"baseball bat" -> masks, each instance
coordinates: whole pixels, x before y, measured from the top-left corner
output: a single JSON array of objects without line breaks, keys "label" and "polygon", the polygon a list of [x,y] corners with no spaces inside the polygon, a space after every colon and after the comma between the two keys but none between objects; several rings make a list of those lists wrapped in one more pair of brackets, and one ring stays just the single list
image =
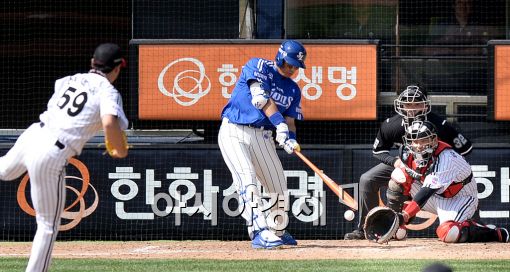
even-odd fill
[{"label": "baseball bat", "polygon": [[299,151],[294,150],[294,153],[314,171],[323,181],[340,199],[343,203],[349,207],[354,210],[358,210],[358,203],[334,181],[325,174],[314,164],[305,156]]}]

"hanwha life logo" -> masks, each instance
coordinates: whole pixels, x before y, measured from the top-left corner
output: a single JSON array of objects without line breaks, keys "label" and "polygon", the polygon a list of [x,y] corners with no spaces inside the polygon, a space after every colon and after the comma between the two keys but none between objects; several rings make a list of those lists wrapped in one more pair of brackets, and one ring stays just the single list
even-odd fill
[{"label": "hanwha life logo", "polygon": [[[99,199],[97,191],[90,183],[90,176],[87,167],[79,160],[72,158],[69,161],[69,165],[74,166],[80,173],[81,177],[75,176],[65,176],[66,182],[66,199],[72,199],[68,191],[74,192],[75,198],[71,204],[64,208],[61,218],[62,218],[62,222],[58,231],[67,231],[77,226],[83,218],[87,217],[95,211],[99,203]],[[21,209],[28,214],[35,217],[35,211],[28,202],[26,196],[26,188],[29,181],[29,177],[27,173],[21,181],[17,191],[17,201]],[[87,192],[88,192],[94,195],[92,203],[88,208],[84,198]],[[71,186],[77,183],[81,183],[81,188],[78,189]]]},{"label": "hanwha life logo", "polygon": [[[211,83],[209,78],[207,77],[204,65],[202,62],[194,58],[180,58],[168,64],[160,73],[158,79],[158,88],[161,93],[166,96],[171,97],[181,106],[191,106],[199,101],[203,97],[208,94],[211,88]],[[169,90],[165,84],[165,78],[171,79],[172,85]]]}]

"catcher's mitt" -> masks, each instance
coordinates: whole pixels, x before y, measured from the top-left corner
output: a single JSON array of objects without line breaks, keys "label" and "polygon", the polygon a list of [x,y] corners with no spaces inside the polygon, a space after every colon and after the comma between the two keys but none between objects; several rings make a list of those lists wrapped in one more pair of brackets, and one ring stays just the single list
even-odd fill
[{"label": "catcher's mitt", "polygon": [[397,231],[399,227],[399,218],[397,213],[393,210],[387,207],[376,207],[369,211],[366,217],[364,227],[365,232],[365,236],[367,240],[379,243],[386,243],[394,236]]}]

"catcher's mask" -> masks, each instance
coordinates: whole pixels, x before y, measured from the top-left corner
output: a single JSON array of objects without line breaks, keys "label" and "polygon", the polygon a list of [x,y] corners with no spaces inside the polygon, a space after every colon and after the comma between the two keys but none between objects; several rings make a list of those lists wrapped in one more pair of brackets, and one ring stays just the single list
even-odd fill
[{"label": "catcher's mask", "polygon": [[403,117],[406,122],[406,126],[417,120],[426,120],[426,116],[431,110],[430,101],[427,96],[425,92],[418,86],[414,85],[409,85],[394,101],[394,107],[396,112]]},{"label": "catcher's mask", "polygon": [[423,167],[427,165],[433,154],[438,145],[437,135],[435,126],[431,122],[427,121],[414,121],[407,129],[404,137],[405,143],[413,156],[414,160],[418,167]]}]

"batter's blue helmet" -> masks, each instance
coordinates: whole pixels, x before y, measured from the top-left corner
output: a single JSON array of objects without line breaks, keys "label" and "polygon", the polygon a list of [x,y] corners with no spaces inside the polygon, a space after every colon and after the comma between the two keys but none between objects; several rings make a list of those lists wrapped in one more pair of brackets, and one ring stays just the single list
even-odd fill
[{"label": "batter's blue helmet", "polygon": [[284,61],[291,65],[301,68],[306,68],[304,61],[305,61],[307,55],[306,50],[303,45],[299,42],[294,40],[285,40],[281,45],[276,55],[275,60],[278,67],[282,67],[284,62]]}]

